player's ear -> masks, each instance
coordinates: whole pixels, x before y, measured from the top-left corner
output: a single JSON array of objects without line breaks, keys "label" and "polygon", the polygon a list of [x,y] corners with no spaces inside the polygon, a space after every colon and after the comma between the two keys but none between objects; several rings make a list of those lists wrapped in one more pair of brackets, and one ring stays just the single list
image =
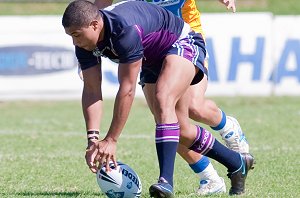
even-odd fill
[{"label": "player's ear", "polygon": [[100,22],[96,20],[94,20],[90,23],[90,27],[91,25],[94,31],[100,28]]}]

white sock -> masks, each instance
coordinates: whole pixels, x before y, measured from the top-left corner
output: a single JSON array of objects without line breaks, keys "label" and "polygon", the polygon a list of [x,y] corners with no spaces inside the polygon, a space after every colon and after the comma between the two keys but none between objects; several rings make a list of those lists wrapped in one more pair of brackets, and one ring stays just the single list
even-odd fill
[{"label": "white sock", "polygon": [[201,172],[196,174],[199,176],[200,180],[208,180],[219,181],[221,180],[217,172],[214,168],[212,164],[210,162],[209,165]]},{"label": "white sock", "polygon": [[[215,131],[219,132],[221,135],[225,132],[228,132],[229,131],[233,128],[234,124],[232,121],[233,120],[228,119],[227,116],[226,116],[225,120],[226,118],[226,122],[224,126],[224,127],[218,130]],[[222,110],[219,109],[221,114],[223,115]]]}]

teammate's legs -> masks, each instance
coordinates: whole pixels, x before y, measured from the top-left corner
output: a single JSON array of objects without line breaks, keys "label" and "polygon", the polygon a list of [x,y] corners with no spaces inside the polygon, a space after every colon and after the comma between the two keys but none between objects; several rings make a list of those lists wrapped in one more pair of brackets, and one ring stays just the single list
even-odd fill
[{"label": "teammate's legs", "polygon": [[[196,139],[189,138],[191,137],[185,133],[181,133],[180,139],[180,143],[182,143],[190,149],[214,159],[222,164],[226,167],[228,172],[228,176],[231,180],[231,188],[229,192],[231,194],[243,194],[245,187],[245,180],[247,176],[248,171],[253,168],[254,158],[249,154],[240,154],[226,147],[215,139],[210,132],[203,128],[197,125],[198,132],[197,130],[197,135]],[[178,117],[181,116],[177,113]]]},{"label": "teammate's legs", "polygon": [[206,124],[210,126],[216,126],[220,123],[222,116],[220,113],[219,109],[214,101],[206,99],[205,97],[205,93],[207,89],[208,80],[206,75],[205,75],[201,82],[191,86],[189,90],[190,97],[191,99],[189,107],[189,114],[190,118],[196,121]]},{"label": "teammate's legs", "polygon": [[210,126],[217,126],[220,122],[222,117],[216,104],[214,101],[206,99],[205,97],[206,89],[207,91],[208,81],[206,74],[201,81],[201,82],[191,86],[189,90],[190,97],[191,99],[189,107],[189,114],[190,118],[196,121],[206,124]]},{"label": "teammate's legs", "polygon": [[[228,168],[228,172],[232,172],[240,168],[241,164],[240,155],[224,146],[219,146],[217,140],[213,136],[210,132],[203,128],[202,127],[191,124],[187,115],[188,113],[188,108],[185,107],[189,105],[190,98],[188,93],[187,93],[181,97],[176,106],[176,113],[179,120],[180,125],[181,129],[180,138],[180,143],[193,150],[201,154],[208,155],[222,164]],[[216,155],[210,155],[210,153],[216,153]],[[214,145],[218,145],[218,146],[214,148]]]},{"label": "teammate's legs", "polygon": [[[190,149],[214,159],[222,164],[227,167],[228,173],[230,177],[232,185],[230,192],[232,194],[240,194],[244,192],[245,184],[245,179],[247,175],[248,170],[252,168],[254,161],[253,157],[251,155],[243,156],[236,152],[226,147],[217,141],[210,132],[203,128],[199,126],[195,126],[190,123],[188,117],[188,111],[187,107],[190,103],[189,93],[187,92],[180,98],[176,105],[176,112],[180,125],[181,129],[180,138],[180,143],[183,144]],[[195,139],[194,130],[196,128],[196,137]],[[231,176],[234,175],[234,177]]]},{"label": "teammate's legs", "polygon": [[190,97],[191,99],[189,107],[189,115],[193,120],[209,125],[215,131],[219,132],[226,144],[229,148],[241,153],[249,153],[249,146],[238,122],[235,118],[228,116],[222,111],[218,107],[214,101],[205,98],[205,94],[207,87],[208,80],[206,74],[201,82],[192,86],[189,90]]},{"label": "teammate's legs", "polygon": [[189,149],[185,146],[179,143],[177,151],[180,156],[187,162],[192,170],[197,174],[200,179],[199,186],[199,190],[198,188],[197,193],[200,195],[206,195],[226,192],[226,186],[223,178],[219,176],[217,172],[210,161],[208,157],[199,154]]}]

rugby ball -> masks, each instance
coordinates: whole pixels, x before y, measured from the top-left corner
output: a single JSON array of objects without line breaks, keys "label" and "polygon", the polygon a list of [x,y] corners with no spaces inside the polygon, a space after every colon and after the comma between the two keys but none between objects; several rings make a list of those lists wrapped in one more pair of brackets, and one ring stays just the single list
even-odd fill
[{"label": "rugby ball", "polygon": [[142,186],[139,176],[137,174],[132,168],[125,164],[121,162],[117,162],[118,165],[116,169],[114,163],[110,162],[109,165],[111,169],[110,171],[106,171],[106,170],[105,166],[98,170],[96,175],[97,177],[97,182],[102,192],[109,198],[138,198],[141,196]]}]

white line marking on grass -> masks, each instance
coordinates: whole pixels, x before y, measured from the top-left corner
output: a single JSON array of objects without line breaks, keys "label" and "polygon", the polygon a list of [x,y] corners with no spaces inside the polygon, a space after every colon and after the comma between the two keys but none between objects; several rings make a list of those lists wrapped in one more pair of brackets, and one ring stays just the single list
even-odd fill
[{"label": "white line marking on grass", "polygon": [[82,158],[84,153],[85,152],[64,152],[66,153],[60,152],[55,152],[49,153],[41,152],[39,153],[33,152],[29,153],[25,153],[19,154],[21,153],[15,154],[17,153],[11,154],[0,154],[0,160],[14,161],[17,160],[25,160],[30,159],[33,161],[38,161],[41,159],[45,160],[46,159],[51,159],[66,158],[70,157],[71,158]]},{"label": "white line marking on grass", "polygon": [[267,146],[259,147],[255,147],[251,146],[250,149],[250,150],[261,151],[295,151],[300,150],[300,146],[298,145],[294,147],[290,147],[282,145],[281,147],[273,146],[275,147]]},{"label": "white line marking on grass", "polygon": [[[0,135],[13,135],[11,136],[20,135],[30,135],[49,136],[57,136],[57,135],[66,137],[73,136],[77,137],[80,136],[86,138],[85,132],[66,131],[50,131],[46,132],[38,131],[10,131],[0,130]],[[149,132],[149,135],[143,134],[121,134],[121,138],[130,139],[149,139],[153,138],[154,140],[154,134],[150,134]],[[100,133],[100,137],[101,135],[103,136],[107,133],[101,132]],[[126,133],[125,130],[124,133]]]},{"label": "white line marking on grass", "polygon": [[128,134],[124,134],[123,136],[122,134],[120,138],[129,139],[152,139],[152,137],[154,141],[154,134],[152,135],[148,134],[150,135],[139,134],[135,135]]},{"label": "white line marking on grass", "polygon": [[[67,131],[50,131],[46,132],[38,131],[24,131],[22,130],[18,131],[0,130],[0,138],[2,134],[3,135],[14,136],[18,135],[19,137],[26,136],[37,138],[46,138],[55,136],[56,137],[60,136],[61,137],[80,137],[85,139],[86,137],[85,132]],[[299,151],[300,149],[300,145],[290,146],[289,147],[285,145],[274,146],[268,145],[264,145],[259,147],[251,146],[250,150],[255,151],[275,151],[273,150],[280,151]],[[125,130],[122,135],[121,133],[120,139],[121,138],[120,140],[125,139],[129,140],[132,139],[153,139],[154,141],[155,136],[153,132],[149,132],[146,134],[128,134]],[[100,132],[100,137],[104,137],[105,133],[107,132]]]}]

